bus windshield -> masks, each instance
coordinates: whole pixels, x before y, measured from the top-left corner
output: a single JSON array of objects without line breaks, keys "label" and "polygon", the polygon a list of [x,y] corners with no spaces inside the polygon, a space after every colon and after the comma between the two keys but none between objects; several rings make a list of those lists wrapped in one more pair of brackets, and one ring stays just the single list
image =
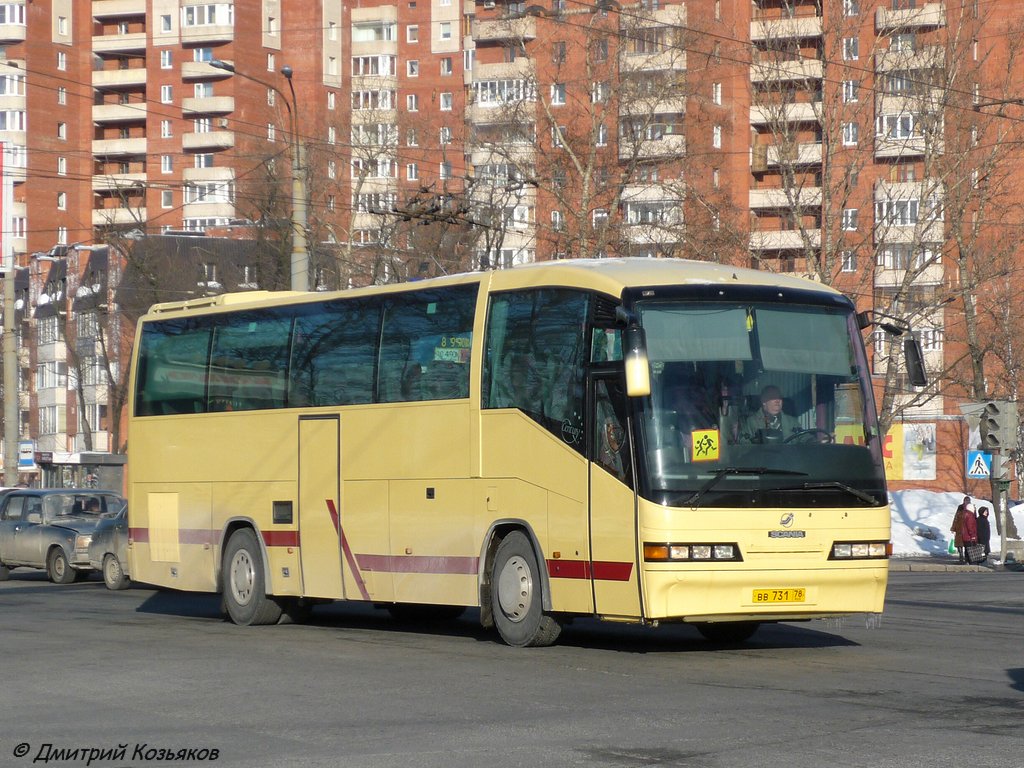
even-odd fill
[{"label": "bus windshield", "polygon": [[841,307],[747,302],[658,301],[638,302],[635,309],[645,330],[652,377],[651,395],[640,402],[637,443],[646,486],[653,500],[672,505],[750,507],[826,507],[879,506],[887,502],[879,436],[865,357],[853,311]]}]

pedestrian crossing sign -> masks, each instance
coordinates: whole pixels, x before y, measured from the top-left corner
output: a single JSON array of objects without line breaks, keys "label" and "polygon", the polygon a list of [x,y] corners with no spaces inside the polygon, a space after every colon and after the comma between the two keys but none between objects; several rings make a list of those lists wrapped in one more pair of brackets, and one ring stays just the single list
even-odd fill
[{"label": "pedestrian crossing sign", "polygon": [[967,451],[965,464],[966,472],[966,477],[970,479],[986,479],[991,477],[992,455],[978,450]]}]

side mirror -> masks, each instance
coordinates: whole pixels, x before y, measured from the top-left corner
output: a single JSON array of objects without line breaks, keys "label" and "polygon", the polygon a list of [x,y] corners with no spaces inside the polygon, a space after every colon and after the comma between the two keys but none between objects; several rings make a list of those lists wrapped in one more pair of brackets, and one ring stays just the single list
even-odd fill
[{"label": "side mirror", "polygon": [[904,341],[904,353],[906,370],[911,384],[916,387],[922,387],[926,386],[928,382],[923,359],[923,354],[919,340],[912,336],[908,336]]},{"label": "side mirror", "polygon": [[623,333],[623,357],[624,361],[627,396],[632,397],[642,397],[651,395],[650,368],[646,348],[645,334],[641,327],[634,325],[625,329]]}]

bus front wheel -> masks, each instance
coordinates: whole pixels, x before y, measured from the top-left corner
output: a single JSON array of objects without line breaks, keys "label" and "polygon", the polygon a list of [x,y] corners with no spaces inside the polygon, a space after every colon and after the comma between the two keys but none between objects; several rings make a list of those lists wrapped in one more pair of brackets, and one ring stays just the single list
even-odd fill
[{"label": "bus front wheel", "polygon": [[227,613],[233,623],[246,626],[276,623],[280,619],[282,611],[281,606],[266,595],[264,570],[261,552],[254,531],[245,528],[235,531],[231,536],[226,547],[222,568],[222,592]]},{"label": "bus front wheel", "polygon": [[520,531],[513,531],[502,540],[496,551],[491,574],[491,600],[495,625],[502,639],[509,645],[518,647],[547,646],[555,642],[561,630],[561,625],[552,617],[544,614],[542,610],[542,582],[535,554],[528,538]]}]

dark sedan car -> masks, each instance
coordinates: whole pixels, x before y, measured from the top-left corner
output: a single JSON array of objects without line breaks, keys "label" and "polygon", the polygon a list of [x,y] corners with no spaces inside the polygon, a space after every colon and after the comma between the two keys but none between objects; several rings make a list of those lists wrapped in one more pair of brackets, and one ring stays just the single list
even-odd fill
[{"label": "dark sedan car", "polygon": [[127,508],[125,504],[118,512],[108,514],[100,521],[94,530],[89,549],[89,559],[92,567],[101,571],[107,588],[113,590],[126,589],[130,584],[127,566],[127,545],[128,537]]},{"label": "dark sedan car", "polygon": [[120,511],[127,501],[115,492],[71,489],[19,489],[6,494],[0,501],[0,580],[8,579],[11,568],[20,567],[44,568],[50,580],[56,583],[69,583],[83,577],[91,570],[88,551],[94,529],[104,516]]}]

